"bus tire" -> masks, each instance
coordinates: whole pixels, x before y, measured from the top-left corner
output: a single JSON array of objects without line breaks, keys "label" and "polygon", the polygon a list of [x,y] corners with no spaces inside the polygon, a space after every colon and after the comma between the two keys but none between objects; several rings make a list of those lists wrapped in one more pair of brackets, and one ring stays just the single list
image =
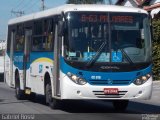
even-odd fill
[{"label": "bus tire", "polygon": [[35,101],[36,97],[36,94],[32,92],[31,93],[29,96],[29,100],[34,101]]},{"label": "bus tire", "polygon": [[125,111],[128,105],[129,101],[127,100],[115,100],[112,102],[114,107],[116,111]]},{"label": "bus tire", "polygon": [[45,89],[46,93],[45,92],[46,96],[46,103],[48,103],[51,109],[56,109],[60,107],[59,105],[61,104],[59,103],[60,101],[52,97],[52,91],[51,84],[49,83],[47,83],[45,88],[46,90]]},{"label": "bus tire", "polygon": [[24,90],[21,90],[20,88],[20,84],[19,75],[16,75],[16,80],[15,89],[15,93],[16,97],[18,100],[22,100],[26,98],[25,97]]}]

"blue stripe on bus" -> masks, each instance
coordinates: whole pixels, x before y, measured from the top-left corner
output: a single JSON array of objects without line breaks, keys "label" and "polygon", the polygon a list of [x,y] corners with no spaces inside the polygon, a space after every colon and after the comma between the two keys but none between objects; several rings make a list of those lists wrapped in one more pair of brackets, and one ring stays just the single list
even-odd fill
[{"label": "blue stripe on bus", "polygon": [[[31,52],[30,55],[30,59],[28,63],[27,64],[27,69],[29,69],[30,65],[31,64],[36,60],[40,58],[47,58],[53,60],[53,52]],[[24,53],[22,52],[15,52],[13,57],[14,63],[14,64],[19,70],[23,70],[23,59]]]},{"label": "blue stripe on bus", "polygon": [[24,54],[23,52],[15,52],[13,56],[14,65],[17,67],[18,67],[18,69],[22,70],[23,68],[23,60],[24,62],[23,58]]},{"label": "blue stripe on bus", "polygon": [[[129,72],[96,72],[81,70],[79,70],[70,66],[65,62],[63,58],[61,58],[60,61],[61,65],[61,69],[64,74],[68,74],[66,73],[70,72],[78,76],[80,76],[84,78],[88,83],[96,85],[96,84],[103,85],[111,80],[119,85],[124,85],[132,83],[137,77],[145,75],[151,72],[152,70],[152,65],[151,65],[145,69],[137,71]],[[48,58],[52,60],[53,60],[53,52],[33,52],[31,53],[30,54],[30,62],[28,62],[27,67],[28,70],[29,68],[31,63],[32,63],[36,60],[40,58]],[[25,55],[21,52],[17,52],[15,53],[14,54],[14,58],[13,56],[15,66],[19,68],[21,70],[23,70],[23,55]],[[79,73],[82,73],[82,75],[79,75]],[[118,84],[119,83],[121,84]]]},{"label": "blue stripe on bus", "polygon": [[30,54],[30,59],[31,63],[37,59],[42,58],[48,58],[53,60],[53,52],[33,52],[31,53]]}]

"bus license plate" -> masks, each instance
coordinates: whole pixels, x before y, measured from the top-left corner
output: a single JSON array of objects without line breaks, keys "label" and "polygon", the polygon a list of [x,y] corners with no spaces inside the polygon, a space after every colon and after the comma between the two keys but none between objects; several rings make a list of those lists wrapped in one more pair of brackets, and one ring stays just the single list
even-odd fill
[{"label": "bus license plate", "polygon": [[118,94],[118,88],[104,88],[104,94]]}]

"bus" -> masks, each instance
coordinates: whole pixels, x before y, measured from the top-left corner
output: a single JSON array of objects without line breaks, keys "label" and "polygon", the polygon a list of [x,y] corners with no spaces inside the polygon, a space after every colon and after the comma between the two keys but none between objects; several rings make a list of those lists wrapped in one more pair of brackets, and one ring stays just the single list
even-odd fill
[{"label": "bus", "polygon": [[49,106],[54,109],[58,108],[65,100],[104,100],[111,101],[116,110],[124,110],[128,107],[129,100],[136,99],[141,99],[145,100],[150,99],[152,91],[152,50],[150,30],[150,22],[148,13],[141,9],[128,7],[104,5],[77,5],[69,4],[58,7],[12,19],[8,22],[8,27],[7,48],[5,58],[5,79],[7,84],[15,89],[17,99],[24,99],[27,95],[30,98],[34,98],[36,94],[44,95]]}]

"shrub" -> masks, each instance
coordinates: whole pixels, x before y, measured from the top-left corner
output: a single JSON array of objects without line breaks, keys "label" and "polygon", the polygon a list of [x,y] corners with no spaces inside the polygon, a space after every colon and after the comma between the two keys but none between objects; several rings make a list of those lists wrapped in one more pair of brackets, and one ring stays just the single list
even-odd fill
[{"label": "shrub", "polygon": [[153,76],[155,80],[160,80],[160,19],[153,19],[152,23],[153,29],[153,43],[152,41],[153,45]]}]

